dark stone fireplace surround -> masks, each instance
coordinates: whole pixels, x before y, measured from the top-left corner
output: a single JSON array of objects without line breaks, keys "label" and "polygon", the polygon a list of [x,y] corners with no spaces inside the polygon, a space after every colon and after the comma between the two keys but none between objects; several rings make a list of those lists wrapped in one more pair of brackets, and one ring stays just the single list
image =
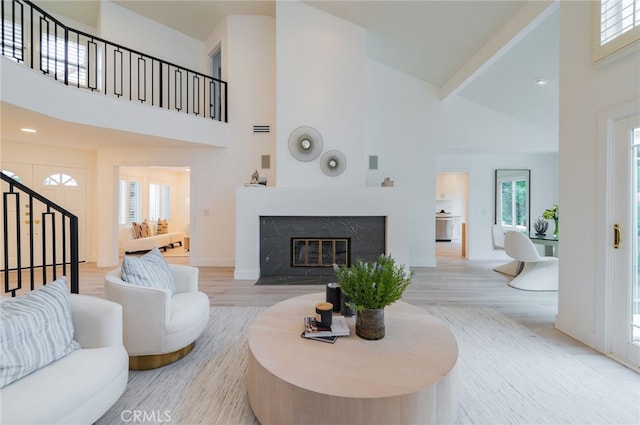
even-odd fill
[{"label": "dark stone fireplace surround", "polygon": [[385,253],[386,217],[382,216],[260,216],[260,277],[256,284],[324,284],[335,281],[333,267],[292,267],[292,238],[348,238],[350,249],[349,257],[351,261],[360,258],[367,260],[373,260],[379,255]]}]

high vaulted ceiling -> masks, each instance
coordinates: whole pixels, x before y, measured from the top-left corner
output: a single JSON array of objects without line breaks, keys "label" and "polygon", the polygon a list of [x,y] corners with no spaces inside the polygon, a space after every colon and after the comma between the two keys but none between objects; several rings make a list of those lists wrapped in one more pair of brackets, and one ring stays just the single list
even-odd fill
[{"label": "high vaulted ceiling", "polygon": [[[552,1],[514,1],[502,0],[434,1],[430,0],[342,1],[308,0],[307,4],[367,29],[366,51],[370,57],[440,88],[443,98],[454,93],[554,135],[558,134],[558,16]],[[181,0],[110,0],[121,6],[203,41],[227,15],[237,14],[276,15],[276,2],[272,0],[245,1]],[[96,26],[99,10],[99,1],[38,0],[34,2],[48,10],[92,26]],[[548,84],[542,87],[534,83],[539,79],[547,80]]]}]

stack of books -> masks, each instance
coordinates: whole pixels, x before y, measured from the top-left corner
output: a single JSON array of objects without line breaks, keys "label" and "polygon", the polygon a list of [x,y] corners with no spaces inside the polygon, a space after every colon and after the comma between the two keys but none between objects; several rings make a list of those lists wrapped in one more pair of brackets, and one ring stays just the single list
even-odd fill
[{"label": "stack of books", "polygon": [[330,328],[322,327],[318,326],[315,317],[304,317],[304,330],[301,335],[304,338],[330,343],[334,343],[339,336],[350,336],[350,330],[347,324],[345,317],[341,316],[334,316],[332,319],[332,323]]}]

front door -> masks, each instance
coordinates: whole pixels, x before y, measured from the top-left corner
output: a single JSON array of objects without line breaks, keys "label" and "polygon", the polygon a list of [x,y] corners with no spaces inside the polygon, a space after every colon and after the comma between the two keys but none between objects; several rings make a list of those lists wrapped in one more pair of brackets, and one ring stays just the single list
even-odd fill
[{"label": "front door", "polygon": [[[33,165],[33,188],[42,195],[78,217],[79,251],[79,261],[85,261],[85,253],[87,230],[86,201],[87,191],[86,172],[84,168],[39,165]],[[38,216],[47,227],[51,226],[50,217],[41,215],[42,211],[34,210],[34,216]],[[57,249],[61,249],[62,237],[58,235],[56,239]],[[51,261],[51,248],[47,252],[47,261]],[[61,229],[61,222],[55,223],[57,229]],[[48,247],[52,247],[52,241],[46,241]],[[57,219],[61,220],[61,216],[56,214]],[[51,236],[51,232],[47,232],[47,236]]]}]

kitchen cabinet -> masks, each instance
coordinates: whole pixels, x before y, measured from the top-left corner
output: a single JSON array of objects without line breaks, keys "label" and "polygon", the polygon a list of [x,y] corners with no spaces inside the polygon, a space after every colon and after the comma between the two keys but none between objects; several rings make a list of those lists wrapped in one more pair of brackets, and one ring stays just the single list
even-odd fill
[{"label": "kitchen cabinet", "polygon": [[452,200],[455,198],[456,188],[456,174],[436,174],[436,200]]}]

